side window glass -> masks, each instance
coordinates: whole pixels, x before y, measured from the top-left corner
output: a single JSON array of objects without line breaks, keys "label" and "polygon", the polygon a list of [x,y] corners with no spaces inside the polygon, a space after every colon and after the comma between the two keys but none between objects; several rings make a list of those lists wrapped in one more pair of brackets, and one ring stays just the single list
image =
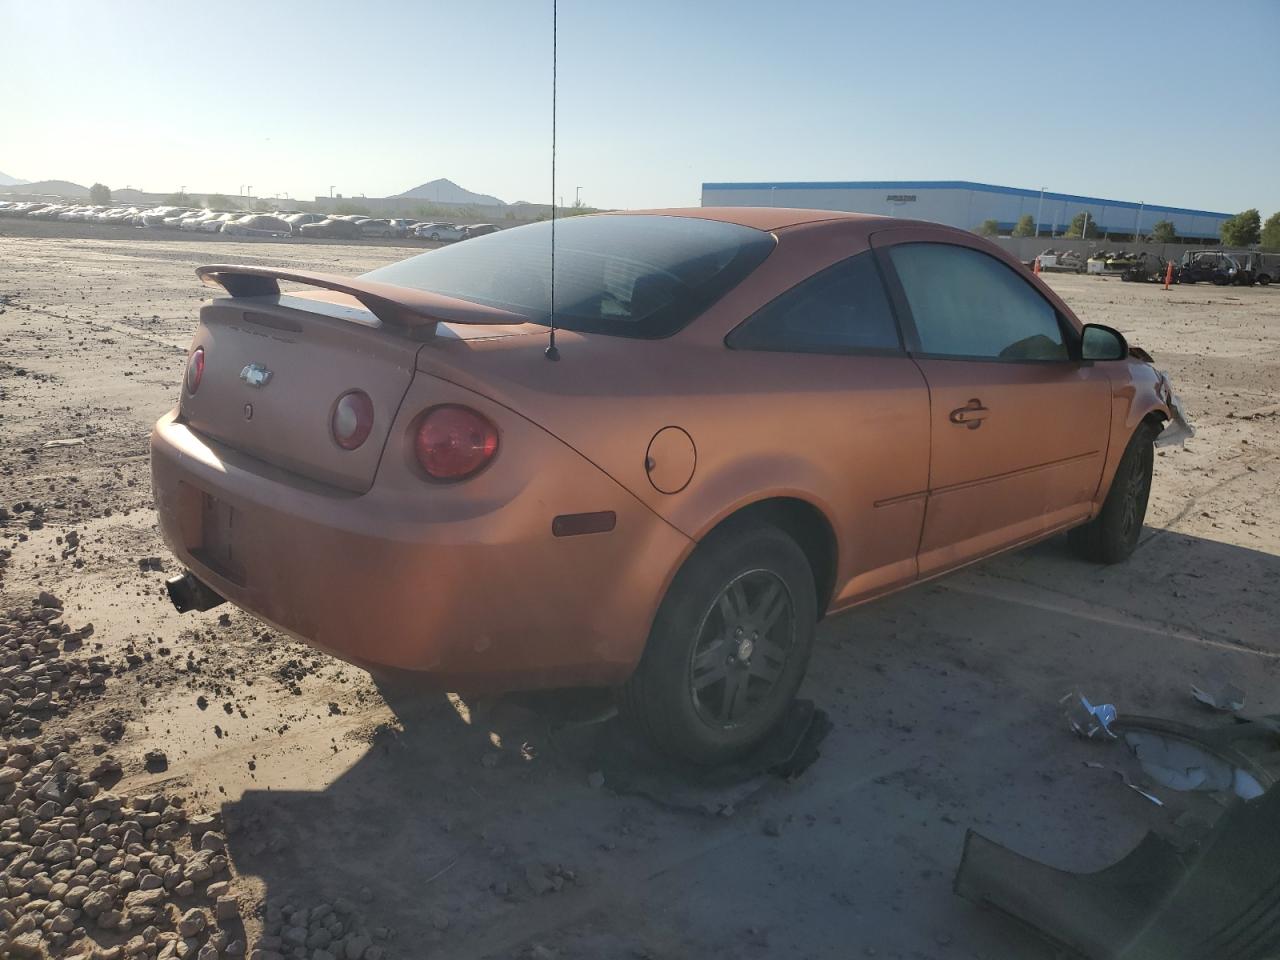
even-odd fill
[{"label": "side window glass", "polygon": [[872,253],[865,252],[835,265],[798,284],[758,311],[732,332],[726,342],[735,349],[811,352],[900,352],[902,348],[896,324]]},{"label": "side window glass", "polygon": [[967,247],[936,243],[908,243],[888,248],[915,322],[923,354],[980,359],[1062,361],[1071,359],[1053,306],[1012,269],[995,258]]}]

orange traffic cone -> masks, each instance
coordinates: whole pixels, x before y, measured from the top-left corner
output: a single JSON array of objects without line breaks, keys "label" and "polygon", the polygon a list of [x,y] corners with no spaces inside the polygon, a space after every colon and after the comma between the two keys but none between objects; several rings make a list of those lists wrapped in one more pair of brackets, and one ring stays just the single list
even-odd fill
[{"label": "orange traffic cone", "polygon": [[1038,256],[1034,259],[1033,266],[1033,274],[1038,276],[1041,272],[1040,256]]},{"label": "orange traffic cone", "polygon": [[1166,270],[1163,289],[1167,291],[1170,289],[1173,277],[1173,266],[1172,261],[1168,261]]}]

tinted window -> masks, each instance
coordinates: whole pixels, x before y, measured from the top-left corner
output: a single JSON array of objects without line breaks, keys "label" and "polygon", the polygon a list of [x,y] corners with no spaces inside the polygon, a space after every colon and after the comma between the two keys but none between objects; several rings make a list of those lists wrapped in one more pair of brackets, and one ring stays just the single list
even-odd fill
[{"label": "tinted window", "polygon": [[888,251],[904,290],[920,341],[921,352],[934,355],[1011,360],[1068,360],[1069,356],[1054,307],[1011,268],[992,257],[968,247],[923,243],[892,246]]},{"label": "tinted window", "polygon": [[[568,218],[556,222],[555,283],[556,324],[570,330],[647,338],[667,336],[684,326],[753,270],[775,246],[772,234],[739,225],[688,217],[632,215],[603,215]],[[467,243],[436,250],[368,273],[368,279],[434,292],[511,310],[541,324],[549,323],[551,307],[551,233],[549,221],[491,233]]]},{"label": "tinted window", "polygon": [[786,350],[807,352],[900,351],[901,347],[896,324],[873,255],[869,251],[835,265],[800,283],[761,309],[731,334],[727,343],[737,349]]}]

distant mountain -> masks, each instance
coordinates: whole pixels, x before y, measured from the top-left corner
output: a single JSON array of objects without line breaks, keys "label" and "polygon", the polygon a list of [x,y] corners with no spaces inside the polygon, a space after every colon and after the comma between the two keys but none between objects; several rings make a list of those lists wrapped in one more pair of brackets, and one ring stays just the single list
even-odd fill
[{"label": "distant mountain", "polygon": [[504,206],[503,201],[491,195],[479,194],[465,189],[448,179],[441,178],[423,184],[397,195],[396,198],[425,200],[437,203],[455,205],[475,205]]},{"label": "distant mountain", "polygon": [[51,194],[66,198],[86,198],[90,195],[88,188],[71,182],[59,180],[42,181],[22,183],[23,193],[30,194]]},{"label": "distant mountain", "polygon": [[28,181],[12,177],[0,171],[0,186],[16,186],[28,184]]}]

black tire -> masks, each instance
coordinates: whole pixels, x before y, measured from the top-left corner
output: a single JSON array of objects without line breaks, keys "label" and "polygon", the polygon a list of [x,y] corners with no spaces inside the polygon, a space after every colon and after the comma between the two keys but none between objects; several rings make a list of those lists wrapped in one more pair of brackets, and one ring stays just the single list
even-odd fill
[{"label": "black tire", "polygon": [[[622,689],[618,704],[623,717],[659,751],[697,764],[712,765],[733,760],[757,746],[786,714],[807,669],[818,616],[814,577],[807,558],[793,539],[773,526],[755,525],[722,531],[699,545],[678,573],[658,610],[640,664]],[[745,631],[733,628],[733,623],[745,624]]]},{"label": "black tire", "polygon": [[1096,563],[1113,564],[1126,560],[1133,552],[1139,541],[1151,488],[1154,460],[1154,441],[1157,431],[1151,423],[1144,421],[1135,431],[1121,458],[1109,492],[1098,515],[1091,521],[1070,531],[1068,537],[1070,544],[1082,558]]},{"label": "black tire", "polygon": [[439,233],[432,233],[430,237],[431,241],[439,242],[440,238]]},{"label": "black tire", "polygon": [[1269,285],[1271,279],[1269,275],[1263,275],[1258,277],[1257,281],[1260,285],[1265,286]]}]

